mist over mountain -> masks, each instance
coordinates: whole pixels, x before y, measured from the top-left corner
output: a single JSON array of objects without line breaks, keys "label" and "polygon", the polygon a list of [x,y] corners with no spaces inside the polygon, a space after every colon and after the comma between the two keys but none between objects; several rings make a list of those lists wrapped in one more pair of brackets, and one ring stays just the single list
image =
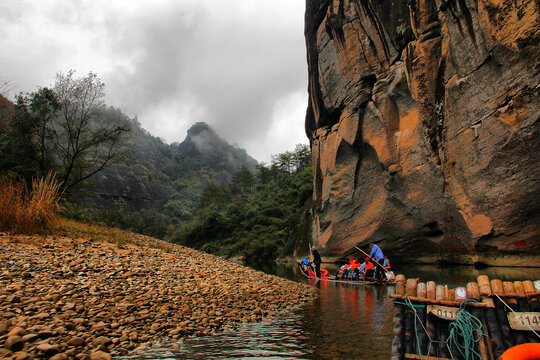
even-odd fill
[{"label": "mist over mountain", "polygon": [[[86,196],[83,189],[79,195],[81,206],[98,210],[116,208],[121,208],[130,211],[139,211],[154,208],[161,211],[175,202],[176,211],[171,211],[181,219],[187,217],[204,187],[211,183],[227,186],[238,169],[245,165],[251,170],[255,169],[257,161],[247,154],[245,150],[229,144],[224,140],[206,123],[198,122],[189,129],[185,139],[180,143],[167,144],[161,139],[150,134],[135,120],[131,120],[132,128],[128,141],[130,150],[128,165],[120,165],[107,168],[91,180],[90,190]],[[111,115],[126,117],[120,111],[110,108]]]}]

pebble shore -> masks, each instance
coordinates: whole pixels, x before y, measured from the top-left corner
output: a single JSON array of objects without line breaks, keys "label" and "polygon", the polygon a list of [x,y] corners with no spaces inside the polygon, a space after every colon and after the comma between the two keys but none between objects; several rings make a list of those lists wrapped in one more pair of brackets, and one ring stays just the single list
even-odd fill
[{"label": "pebble shore", "polygon": [[191,335],[207,335],[248,322],[259,321],[264,317],[287,307],[307,302],[317,296],[314,288],[250,269],[208,254],[144,236],[134,234],[129,244],[119,244],[58,237],[0,236],[0,358],[20,360],[38,358],[58,360],[67,359],[83,359],[100,360],[126,354],[157,342],[174,342]]}]

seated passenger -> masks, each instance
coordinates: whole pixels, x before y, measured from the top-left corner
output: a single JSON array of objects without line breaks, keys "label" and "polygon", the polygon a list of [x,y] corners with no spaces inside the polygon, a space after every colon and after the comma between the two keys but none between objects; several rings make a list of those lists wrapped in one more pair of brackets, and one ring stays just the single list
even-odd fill
[{"label": "seated passenger", "polygon": [[359,270],[360,274],[360,278],[364,279],[365,277],[366,270],[370,269],[374,269],[374,266],[369,257],[366,257],[364,263],[360,266]]},{"label": "seated passenger", "polygon": [[348,265],[346,264],[344,265],[342,265],[338,270],[335,277],[337,279],[342,279],[345,272],[346,272],[345,267]]},{"label": "seated passenger", "polygon": [[389,261],[387,257],[388,256],[384,256],[383,261],[383,267],[388,270],[391,268],[390,262]]}]

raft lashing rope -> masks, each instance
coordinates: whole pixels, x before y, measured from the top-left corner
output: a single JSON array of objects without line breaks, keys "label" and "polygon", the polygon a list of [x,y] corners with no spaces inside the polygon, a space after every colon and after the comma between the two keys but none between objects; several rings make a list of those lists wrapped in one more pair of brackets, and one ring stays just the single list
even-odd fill
[{"label": "raft lashing rope", "polygon": [[393,325],[392,360],[445,360],[449,359],[464,360],[498,360],[507,349],[522,344],[540,342],[540,281],[526,281],[504,282],[500,280],[491,280],[485,275],[479,276],[476,282],[470,282],[464,287],[449,289],[447,285],[437,285],[432,280],[426,283],[418,282],[418,279],[406,279],[404,275],[397,275],[395,293],[389,296],[393,301],[394,312]]}]

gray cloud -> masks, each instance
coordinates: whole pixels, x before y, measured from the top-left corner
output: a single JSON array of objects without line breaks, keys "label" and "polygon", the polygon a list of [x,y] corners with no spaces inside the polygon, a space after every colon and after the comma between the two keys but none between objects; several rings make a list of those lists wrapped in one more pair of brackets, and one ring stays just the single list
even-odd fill
[{"label": "gray cloud", "polygon": [[[190,125],[198,121],[206,121],[226,140],[246,148],[253,157],[267,161],[271,154],[292,149],[297,142],[308,142],[303,133],[303,110],[307,104],[307,71],[303,30],[303,0],[258,0],[104,1],[59,2],[42,0],[37,7],[31,1],[23,0],[0,5],[4,26],[0,32],[8,43],[9,55],[0,55],[0,75],[13,77],[23,91],[33,91],[37,81],[49,78],[39,86],[50,84],[55,72],[74,68],[81,76],[91,70],[97,72],[107,85],[107,102],[122,109],[130,116],[136,115],[147,130],[169,141],[181,141]],[[16,53],[26,54],[22,64]],[[20,25],[20,32],[9,30]]]}]

